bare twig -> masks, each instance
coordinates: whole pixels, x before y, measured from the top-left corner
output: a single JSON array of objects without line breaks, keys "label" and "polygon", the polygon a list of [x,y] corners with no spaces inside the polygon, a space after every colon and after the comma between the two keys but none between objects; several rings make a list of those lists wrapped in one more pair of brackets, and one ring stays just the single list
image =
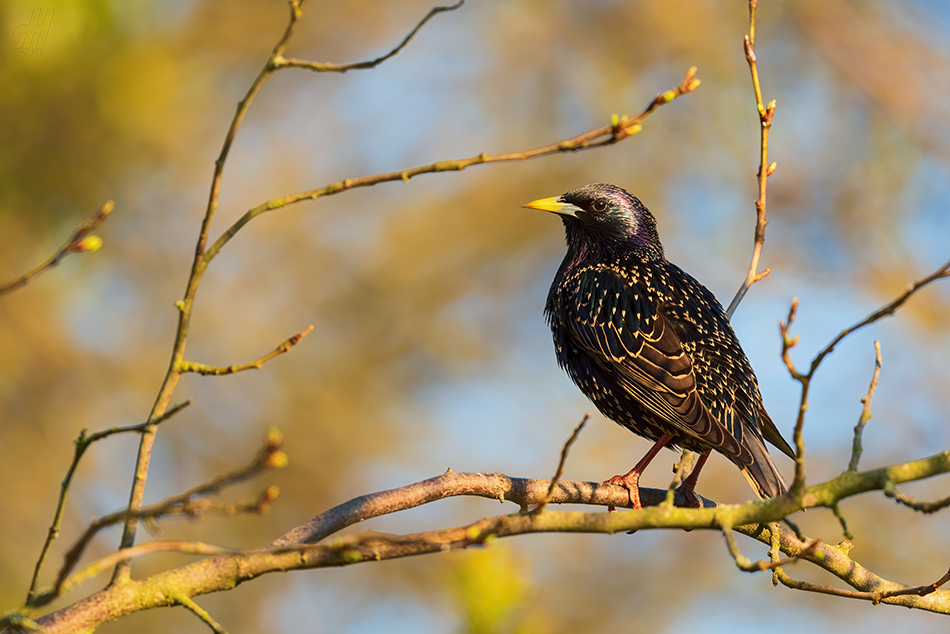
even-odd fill
[{"label": "bare twig", "polygon": [[876,389],[882,365],[882,359],[880,341],[874,341],[875,353],[875,365],[869,387],[866,396],[861,399],[863,405],[859,420],[854,429],[854,434],[852,452],[848,467],[848,471],[857,471],[859,461],[863,451],[862,442],[862,435],[864,427],[872,417],[870,406],[874,391]]},{"label": "bare twig", "polygon": [[677,88],[658,94],[638,116],[631,120],[622,119],[610,125],[588,131],[570,138],[533,149],[494,155],[482,154],[463,159],[439,161],[414,168],[345,179],[319,188],[269,200],[247,211],[208,248],[204,258],[207,263],[249,222],[261,214],[303,201],[316,199],[337,194],[357,188],[377,185],[385,182],[408,181],[415,176],[450,171],[461,171],[468,167],[484,164],[526,160],[558,153],[580,151],[614,144],[640,131],[644,120],[660,106],[694,90],[701,83],[695,78],[696,68],[692,67],[687,73]]},{"label": "bare twig", "polygon": [[950,496],[931,502],[921,501],[916,498],[898,491],[894,483],[889,482],[882,488],[885,495],[892,498],[899,503],[912,509],[927,514],[932,514],[950,506]]},{"label": "bare twig", "polygon": [[385,55],[368,61],[342,64],[311,62],[292,58],[286,59],[281,57],[274,60],[274,69],[287,68],[300,68],[320,72],[337,72],[344,73],[350,70],[372,69],[402,51],[428,21],[439,13],[452,11],[458,9],[464,4],[464,0],[459,0],[455,5],[434,7],[426,15],[402,41],[402,42]]},{"label": "bare twig", "polygon": [[288,351],[313,331],[314,326],[310,325],[306,330],[291,337],[281,344],[271,352],[254,361],[240,365],[233,365],[224,367],[207,365],[199,363],[183,361],[178,365],[180,372],[192,372],[204,375],[225,375],[252,369],[260,369],[264,363]]},{"label": "bare twig", "polygon": [[817,368],[824,358],[834,350],[835,346],[847,336],[886,317],[893,316],[901,306],[917,292],[934,281],[944,278],[950,277],[950,260],[932,273],[910,284],[905,292],[881,308],[850,327],[843,330],[818,354],[812,362],[812,372]]},{"label": "bare twig", "polygon": [[670,507],[674,505],[676,491],[693,470],[698,454],[690,450],[684,449],[681,454],[680,458],[674,466],[674,476],[670,484],[667,489],[665,500],[662,504]]},{"label": "bare twig", "polygon": [[190,611],[205,623],[211,630],[217,634],[228,634],[226,630],[215,620],[211,616],[208,612],[201,607],[189,597],[185,596],[176,598],[176,602]]},{"label": "bare twig", "polygon": [[887,599],[891,599],[896,597],[913,595],[922,597],[937,591],[943,585],[950,581],[950,570],[935,583],[912,587],[907,587],[882,591],[862,591],[841,589],[833,586],[816,584],[792,579],[782,572],[779,573],[779,578],[782,583],[790,588],[848,598],[870,601],[876,605]]},{"label": "bare twig", "polygon": [[727,524],[721,524],[720,529],[726,542],[727,548],[737,567],[744,572],[757,572],[769,570],[774,570],[786,565],[793,563],[804,557],[812,556],[814,552],[821,542],[818,540],[812,540],[809,545],[801,555],[793,557],[789,559],[781,560],[777,559],[777,553],[775,560],[768,562],[762,560],[752,561],[741,554],[733,534],[733,528]]},{"label": "bare twig", "polygon": [[563,474],[565,464],[570,448],[576,440],[591,416],[588,412],[582,419],[565,442],[561,451],[558,465],[554,476],[550,482],[547,492],[541,502],[534,511],[536,513],[541,513],[547,505],[554,490],[559,480]]},{"label": "bare twig", "polygon": [[762,279],[770,273],[770,269],[758,270],[759,261],[765,238],[765,230],[767,225],[766,210],[767,179],[776,170],[776,163],[768,164],[768,140],[776,105],[774,100],[766,106],[763,102],[754,48],[755,42],[755,14],[758,2],[754,0],[749,1],[750,22],[749,33],[744,39],[744,51],[750,70],[755,95],[756,107],[760,121],[760,162],[757,174],[759,190],[758,197],[755,201],[756,217],[753,252],[747,275],[730,304],[726,312],[730,318],[751,286]]},{"label": "bare twig", "polygon": [[0,285],[0,296],[21,288],[43,273],[59,264],[61,260],[71,253],[78,253],[93,252],[99,249],[102,244],[101,238],[89,234],[102,224],[112,211],[115,205],[112,200],[105,202],[93,217],[85,221],[78,226],[65,244],[45,261],[33,269],[9,282]]},{"label": "bare twig", "polygon": [[61,490],[54,517],[35,567],[27,597],[27,603],[31,600],[36,590],[40,572],[52,542],[58,537],[61,523],[72,480],[79,462],[85,452],[92,443],[115,434],[133,432],[140,432],[151,425],[157,425],[171,418],[186,407],[192,404],[194,400],[188,400],[172,407],[160,417],[138,425],[123,427],[113,427],[87,436],[85,429],[81,431],[79,436],[74,442],[75,448],[73,460],[61,484]]},{"label": "bare twig", "polygon": [[842,512],[841,512],[839,504],[836,502],[830,505],[830,509],[838,521],[842,529],[842,533],[846,540],[853,540],[854,538],[848,527],[847,522]]}]

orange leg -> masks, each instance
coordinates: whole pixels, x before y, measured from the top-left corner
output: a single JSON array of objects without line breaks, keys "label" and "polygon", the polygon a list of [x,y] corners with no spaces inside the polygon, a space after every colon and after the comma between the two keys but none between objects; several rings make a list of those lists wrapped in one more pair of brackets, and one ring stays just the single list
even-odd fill
[{"label": "orange leg", "polygon": [[680,490],[686,498],[689,503],[690,507],[697,508],[703,508],[702,502],[694,490],[700,472],[709,457],[711,449],[706,449],[699,457],[695,466],[691,473],[682,483]]},{"label": "orange leg", "polygon": [[[619,484],[628,489],[633,508],[638,509],[642,508],[640,500],[638,481],[641,474],[658,453],[673,437],[673,433],[666,433],[657,440],[653,446],[641,460],[627,474],[614,476],[604,482],[604,484]],[[613,507],[608,507],[608,512],[616,509]]]}]

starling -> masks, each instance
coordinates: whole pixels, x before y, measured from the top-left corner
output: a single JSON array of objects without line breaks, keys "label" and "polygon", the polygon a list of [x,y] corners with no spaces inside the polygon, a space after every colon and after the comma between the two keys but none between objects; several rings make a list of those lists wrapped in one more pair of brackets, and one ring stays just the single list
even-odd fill
[{"label": "starling", "polygon": [[618,186],[594,183],[555,197],[534,201],[523,206],[560,214],[565,227],[567,250],[549,292],[544,312],[552,330],[558,363],[607,418],[656,443],[631,472],[606,481],[627,486],[634,508],[640,508],[638,477],[662,447],[681,447],[701,454],[693,473],[684,481],[682,489],[692,506],[702,506],[693,490],[698,474],[713,448],[738,466],[760,499],[785,493],[788,488],[769,456],[764,439],[794,459],[794,451],[782,437],[764,408],[755,374],[736,337],[723,308],[712,292],[664,256],[653,215],[639,200]]}]

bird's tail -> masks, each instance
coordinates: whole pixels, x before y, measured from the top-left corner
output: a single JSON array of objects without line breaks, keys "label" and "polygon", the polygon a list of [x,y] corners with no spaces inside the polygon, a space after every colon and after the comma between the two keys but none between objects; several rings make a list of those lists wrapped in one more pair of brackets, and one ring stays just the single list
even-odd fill
[{"label": "bird's tail", "polygon": [[757,440],[746,444],[753,456],[752,464],[747,466],[739,466],[742,472],[759,498],[765,499],[779,496],[788,491],[788,486],[772,461],[762,439],[754,439]]}]

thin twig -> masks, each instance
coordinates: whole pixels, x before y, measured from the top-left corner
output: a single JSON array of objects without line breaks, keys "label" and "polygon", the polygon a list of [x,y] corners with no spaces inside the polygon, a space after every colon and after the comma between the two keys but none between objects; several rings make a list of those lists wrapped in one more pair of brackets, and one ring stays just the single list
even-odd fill
[{"label": "thin twig", "polygon": [[779,573],[779,580],[788,587],[795,589],[848,598],[871,601],[875,605],[881,604],[882,600],[901,596],[914,595],[923,597],[936,591],[950,580],[950,570],[935,583],[925,585],[878,592],[872,592],[842,589],[833,586],[816,584],[792,579],[782,572]]},{"label": "thin twig", "polygon": [[848,467],[848,470],[853,472],[857,470],[860,458],[863,452],[862,437],[863,430],[867,423],[872,417],[870,406],[874,391],[876,389],[882,365],[882,359],[880,343],[877,339],[874,343],[875,353],[875,365],[869,387],[866,396],[861,399],[863,405],[859,420],[854,429],[853,443],[851,456]]},{"label": "thin twig", "polygon": [[178,365],[181,372],[192,372],[204,375],[225,375],[252,369],[260,369],[264,363],[278,356],[287,352],[313,331],[314,326],[310,325],[306,330],[289,338],[272,351],[256,360],[242,365],[233,365],[224,367],[207,365],[199,363],[183,361]]},{"label": "thin twig", "polygon": [[205,610],[199,606],[196,602],[186,595],[183,595],[176,598],[176,602],[190,611],[194,614],[206,624],[208,625],[211,630],[217,634],[228,634],[226,630]]},{"label": "thin twig", "polygon": [[927,514],[932,514],[950,506],[950,496],[931,502],[922,501],[912,496],[899,492],[893,482],[887,482],[882,489],[885,495],[892,498],[897,502],[914,510]]},{"label": "thin twig", "polygon": [[403,40],[400,44],[384,55],[369,61],[342,64],[311,62],[291,58],[287,59],[282,57],[274,60],[275,69],[292,67],[310,70],[317,72],[337,72],[344,73],[350,70],[372,69],[402,51],[429,20],[439,13],[456,10],[462,6],[465,0],[460,0],[455,5],[434,7],[427,14]]},{"label": "thin twig", "polygon": [[87,436],[85,428],[81,431],[79,436],[74,442],[75,448],[73,460],[61,484],[61,490],[53,521],[50,526],[47,536],[36,564],[27,597],[27,603],[31,600],[35,593],[40,572],[52,542],[58,537],[71,483],[79,462],[85,452],[92,443],[115,434],[134,432],[140,432],[152,425],[157,425],[171,418],[183,409],[193,403],[193,398],[175,405],[161,416],[153,420],[138,425],[122,427],[113,427]]},{"label": "thin twig", "polygon": [[794,319],[798,302],[796,298],[792,303],[786,322],[779,323],[783,343],[782,348],[782,358],[793,378],[801,383],[802,389],[799,406],[793,437],[796,450],[795,477],[791,487],[792,495],[799,496],[804,489],[805,478],[804,469],[804,446],[802,434],[811,381],[822,362],[845,337],[885,317],[893,315],[900,307],[922,288],[939,279],[950,277],[950,260],[932,273],[910,284],[906,291],[890,302],[864,319],[850,327],[843,330],[814,357],[807,373],[803,374],[796,369],[789,356],[789,350],[798,343],[798,337],[789,338],[789,330]]},{"label": "thin twig", "polygon": [[841,342],[844,338],[857,331],[886,317],[892,316],[907,300],[924,287],[939,279],[950,277],[950,261],[948,261],[928,276],[915,281],[909,285],[905,292],[881,308],[850,327],[843,330],[818,354],[812,362],[812,373],[825,357],[832,352],[837,344]]},{"label": "thin twig", "polygon": [[830,505],[830,509],[839,522],[842,529],[842,533],[846,540],[853,540],[854,538],[848,527],[847,522],[842,512],[839,505],[836,501],[834,504]]},{"label": "thin twig", "polygon": [[683,481],[693,470],[696,460],[698,454],[685,448],[681,454],[680,458],[674,466],[674,476],[667,490],[665,499],[662,505],[669,507],[673,506],[676,492]]},{"label": "thin twig", "polygon": [[765,239],[765,230],[767,225],[766,210],[767,179],[776,169],[776,163],[768,164],[768,151],[769,131],[771,127],[776,105],[775,99],[765,106],[763,101],[756,61],[755,47],[755,14],[758,0],[750,0],[749,5],[750,20],[749,34],[745,36],[743,44],[746,58],[750,69],[755,96],[756,108],[760,121],[760,162],[757,174],[758,180],[758,197],[755,201],[756,217],[753,252],[747,275],[730,304],[726,312],[730,318],[751,286],[762,279],[771,272],[768,268],[760,272],[758,266]]},{"label": "thin twig", "polygon": [[0,296],[21,288],[43,273],[59,264],[61,260],[71,253],[78,253],[93,252],[99,249],[103,243],[100,237],[88,235],[100,226],[113,210],[114,204],[112,200],[105,202],[93,217],[80,224],[60,249],[35,268],[9,282],[0,285]]},{"label": "thin twig", "polygon": [[566,461],[570,448],[577,439],[579,435],[591,416],[592,415],[586,412],[582,419],[565,442],[560,453],[559,463],[545,495],[541,502],[534,511],[536,513],[541,513],[547,505],[556,487],[559,480],[563,474]]},{"label": "thin twig", "polygon": [[407,181],[414,177],[424,174],[463,170],[468,167],[484,164],[526,160],[559,153],[579,151],[611,145],[639,132],[645,119],[660,106],[694,90],[701,83],[695,78],[696,68],[692,67],[677,88],[658,94],[639,115],[631,120],[622,119],[610,125],[588,131],[570,138],[533,149],[493,155],[483,153],[464,159],[439,161],[414,168],[345,179],[319,188],[269,200],[247,211],[209,247],[204,257],[206,263],[213,259],[223,247],[249,222],[261,214],[303,201],[316,199],[341,193],[355,188],[372,186],[386,182]]},{"label": "thin twig", "polygon": [[[161,502],[132,511],[125,510],[107,515],[92,521],[84,532],[66,553],[54,585],[54,590],[58,593],[94,536],[103,529],[127,520],[129,513],[134,512],[137,519],[154,518],[172,514],[185,514],[192,515],[216,508],[209,504],[196,504],[195,499],[214,494],[226,487],[251,478],[266,470],[284,468],[288,463],[287,455],[281,450],[282,438],[278,430],[271,428],[265,434],[264,444],[248,465],[213,479],[178,495],[170,497]],[[270,487],[261,494],[255,503],[217,507],[229,514],[242,511],[264,513],[280,491],[275,487]]]},{"label": "thin twig", "polygon": [[813,540],[802,555],[782,560],[776,559],[770,562],[759,560],[753,562],[741,554],[736,541],[732,533],[733,528],[726,524],[721,524],[720,530],[726,542],[727,548],[737,567],[744,572],[759,572],[769,570],[774,570],[783,566],[796,562],[801,558],[811,556],[820,544],[820,540]]}]

